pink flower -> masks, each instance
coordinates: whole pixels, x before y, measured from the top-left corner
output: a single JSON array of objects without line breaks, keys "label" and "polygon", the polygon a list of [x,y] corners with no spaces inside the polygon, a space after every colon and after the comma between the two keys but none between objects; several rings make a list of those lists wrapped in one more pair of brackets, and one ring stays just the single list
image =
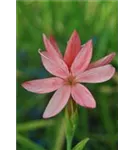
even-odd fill
[{"label": "pink flower", "polygon": [[81,47],[81,42],[78,33],[74,31],[68,42],[65,54],[63,59],[63,57],[54,38],[52,37],[48,40],[45,35],[43,35],[43,39],[45,47],[46,47],[46,51],[39,51],[44,66],[51,74],[55,76],[56,77],[45,78],[47,79],[41,79],[24,82],[22,85],[26,90],[36,93],[48,93],[57,90],[52,97],[43,115],[43,118],[48,118],[56,115],[57,114],[64,108],[68,101],[70,97],[71,96],[76,103],[84,107],[89,108],[94,108],[96,107],[96,103],[91,93],[84,85],[80,84],[81,83],[98,83],[103,82],[109,80],[113,76],[115,72],[115,68],[111,65],[109,63],[111,62],[115,55],[115,53],[112,53],[101,59],[92,63],[90,63],[90,61],[92,57],[92,40],[90,40],[85,44]]}]

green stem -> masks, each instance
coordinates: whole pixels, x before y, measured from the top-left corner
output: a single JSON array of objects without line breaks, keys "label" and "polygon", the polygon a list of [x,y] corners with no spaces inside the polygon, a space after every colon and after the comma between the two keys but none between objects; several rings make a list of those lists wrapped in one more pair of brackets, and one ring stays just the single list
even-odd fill
[{"label": "green stem", "polygon": [[70,99],[67,106],[65,110],[65,123],[66,127],[65,125],[66,129],[66,138],[67,146],[67,150],[71,150],[72,148],[72,142],[76,128],[77,124],[78,116],[76,104],[74,103],[72,99]]},{"label": "green stem", "polygon": [[66,138],[67,144],[67,150],[71,150],[72,146],[72,140],[73,138],[71,136],[70,138]]}]

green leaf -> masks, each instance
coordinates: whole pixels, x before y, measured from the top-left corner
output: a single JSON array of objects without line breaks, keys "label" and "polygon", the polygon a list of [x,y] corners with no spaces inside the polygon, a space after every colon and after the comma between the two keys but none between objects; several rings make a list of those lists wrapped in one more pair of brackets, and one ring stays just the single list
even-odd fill
[{"label": "green leaf", "polygon": [[79,142],[72,150],[83,150],[83,149],[88,141],[89,141],[89,138],[85,138],[85,139]]},{"label": "green leaf", "polygon": [[58,120],[58,122],[56,124],[56,129],[58,129],[54,131],[57,131],[55,133],[55,137],[56,137],[54,142],[51,150],[62,150],[63,144],[64,146],[65,138],[65,127],[63,125],[65,121],[63,117],[62,119]]},{"label": "green leaf", "polygon": [[17,142],[24,147],[30,150],[46,150],[44,148],[38,145],[29,139],[19,134],[17,134]]},{"label": "green leaf", "polygon": [[17,124],[17,131],[24,131],[33,130],[39,128],[44,128],[45,126],[49,126],[53,125],[53,121],[51,120],[47,121],[43,120],[35,120],[37,121],[32,121],[24,123],[21,123]]}]

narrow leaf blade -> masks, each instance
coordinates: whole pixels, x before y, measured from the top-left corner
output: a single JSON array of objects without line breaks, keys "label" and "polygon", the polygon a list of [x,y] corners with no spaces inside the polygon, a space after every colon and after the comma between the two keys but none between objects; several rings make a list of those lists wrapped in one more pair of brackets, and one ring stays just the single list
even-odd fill
[{"label": "narrow leaf blade", "polygon": [[72,150],[83,150],[83,149],[88,141],[89,141],[89,138],[85,138],[85,139],[79,142]]},{"label": "narrow leaf blade", "polygon": [[44,148],[38,145],[29,139],[19,134],[17,134],[17,142],[24,147],[25,147],[31,150],[46,150]]}]

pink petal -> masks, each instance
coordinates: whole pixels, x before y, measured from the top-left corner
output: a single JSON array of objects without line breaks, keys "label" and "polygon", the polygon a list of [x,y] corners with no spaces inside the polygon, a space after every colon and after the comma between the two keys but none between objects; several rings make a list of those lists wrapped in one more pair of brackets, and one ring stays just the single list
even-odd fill
[{"label": "pink petal", "polygon": [[39,50],[39,52],[41,56],[42,62],[44,66],[46,69],[47,70],[52,74],[59,77],[64,78],[65,78],[69,75],[69,71],[67,66],[63,60],[58,57],[54,61],[53,57],[52,59],[49,53],[45,51],[41,52]]},{"label": "pink petal", "polygon": [[76,83],[76,85],[72,87],[71,92],[71,94],[76,103],[77,103],[82,106],[90,108],[95,108],[96,107],[96,103],[92,95],[86,87],[78,83],[77,85]]},{"label": "pink petal", "polygon": [[88,69],[94,68],[106,65],[110,63],[113,59],[116,54],[115,53],[114,51],[113,53],[111,53],[108,55],[94,62],[89,64]]},{"label": "pink petal", "polygon": [[87,68],[92,56],[92,40],[91,40],[87,42],[83,47],[76,57],[73,63],[72,62],[71,71],[73,74],[74,75],[76,75],[82,72]]},{"label": "pink petal", "polygon": [[44,33],[43,36],[43,41],[47,51],[53,59],[57,59],[55,58],[60,57],[59,53],[57,51],[50,41],[50,39],[49,41],[45,35]]},{"label": "pink petal", "polygon": [[49,39],[51,43],[54,47],[56,51],[62,59],[62,57],[63,57],[58,46],[56,41],[54,37],[52,36],[51,35]]},{"label": "pink petal", "polygon": [[71,90],[70,86],[66,86],[66,85],[62,87],[55,92],[48,105],[43,115],[43,118],[47,118],[52,117],[59,113],[65,106],[67,103],[69,99]]},{"label": "pink petal", "polygon": [[55,77],[50,77],[52,78],[42,79],[34,80],[25,82],[21,85],[27,90],[35,93],[48,93],[56,90],[62,86],[63,86],[64,82],[62,79]]},{"label": "pink petal", "polygon": [[115,68],[111,65],[104,65],[106,66],[102,66],[97,68],[90,69],[84,72],[77,76],[76,80],[79,82],[88,83],[97,83],[104,82],[108,80],[113,77],[113,76],[115,72]]},{"label": "pink petal", "polygon": [[64,57],[64,59],[67,65],[70,67],[73,61],[80,50],[81,48],[81,42],[78,34],[76,30],[75,29],[71,36],[67,45],[66,50]]}]

